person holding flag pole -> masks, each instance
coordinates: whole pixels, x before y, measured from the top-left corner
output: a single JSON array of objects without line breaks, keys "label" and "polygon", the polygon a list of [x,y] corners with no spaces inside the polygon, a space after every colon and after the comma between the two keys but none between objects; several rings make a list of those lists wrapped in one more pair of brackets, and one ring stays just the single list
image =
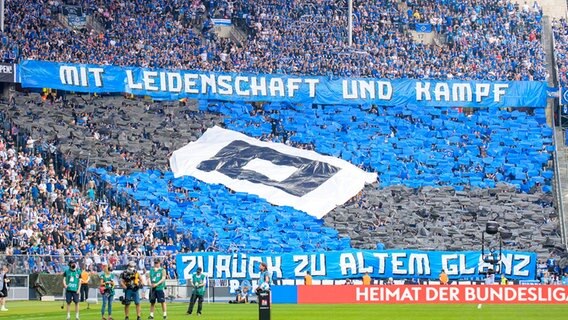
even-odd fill
[{"label": "person holding flag pole", "polygon": [[198,302],[197,313],[199,317],[202,313],[202,307],[205,290],[206,282],[206,277],[202,272],[202,268],[198,267],[195,274],[193,274],[191,280],[192,280],[193,290],[190,302],[188,309],[187,314],[191,315],[196,301]]}]

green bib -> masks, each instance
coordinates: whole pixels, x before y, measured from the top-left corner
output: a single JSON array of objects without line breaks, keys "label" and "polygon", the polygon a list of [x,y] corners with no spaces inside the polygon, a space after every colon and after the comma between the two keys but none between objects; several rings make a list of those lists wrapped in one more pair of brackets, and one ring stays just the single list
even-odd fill
[{"label": "green bib", "polygon": [[203,296],[205,292],[205,286],[199,287],[197,287],[197,285],[204,284],[206,279],[204,274],[203,273],[200,275],[195,274],[192,276],[192,280],[194,287],[194,293],[196,293],[198,295]]},{"label": "green bib", "polygon": [[[150,268],[150,279],[152,284],[154,284],[160,282],[163,278],[163,268],[156,269],[152,268],[151,270]],[[154,289],[159,290],[164,290],[166,285],[164,280],[164,282],[161,283]]]},{"label": "green bib", "polygon": [[114,278],[113,274],[106,275],[104,272],[100,275],[100,279],[105,283],[105,289],[111,290],[109,291],[111,292],[109,293],[114,294],[114,284],[108,284],[106,283],[112,281],[114,282]]},{"label": "green bib", "polygon": [[68,269],[65,273],[65,279],[67,286],[67,291],[77,292],[79,290],[81,270],[80,269],[72,270]]}]

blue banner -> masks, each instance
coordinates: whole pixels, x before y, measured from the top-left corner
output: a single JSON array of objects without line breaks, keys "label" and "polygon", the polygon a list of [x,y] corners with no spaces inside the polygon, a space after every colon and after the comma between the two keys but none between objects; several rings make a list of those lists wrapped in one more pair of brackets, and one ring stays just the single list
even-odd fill
[{"label": "blue banner", "polygon": [[506,81],[500,82],[447,80],[449,81],[401,79],[362,79],[296,76],[240,73],[223,73],[200,71],[151,70],[142,68],[59,63],[36,61],[24,61],[19,66],[19,79],[23,88],[49,88],[74,92],[105,93],[129,93],[148,96],[158,100],[175,100],[183,98],[210,100],[255,101],[278,101],[296,103],[337,104],[373,104],[386,106],[405,105],[456,107],[545,107],[547,97],[546,82],[524,81]]},{"label": "blue banner", "polygon": [[416,23],[415,26],[415,30],[418,32],[427,33],[431,33],[432,31],[432,24],[428,23]]},{"label": "blue banner", "polygon": [[568,87],[562,87],[561,90],[562,95],[561,96],[561,104],[565,106],[568,105]]},{"label": "blue banner", "polygon": [[156,247],[155,251],[160,255],[172,254],[177,252],[181,249],[174,245],[160,245]]},{"label": "blue banner", "polygon": [[231,19],[216,18],[212,18],[214,19],[211,19],[212,23],[216,26],[231,26],[232,24],[232,23]]},{"label": "blue banner", "polygon": [[[181,279],[187,279],[196,271],[197,267],[202,267],[204,274],[213,279],[259,279],[259,263],[266,262],[275,279],[301,279],[309,270],[315,279],[335,279],[360,278],[366,273],[375,278],[414,279],[412,278],[437,279],[440,271],[445,270],[451,279],[478,277],[481,272],[485,272],[493,266],[484,262],[480,251],[447,252],[439,251],[398,250],[372,251],[368,250],[351,250],[338,252],[270,254],[230,254],[203,252],[177,255],[177,273]],[[505,251],[501,257],[501,262],[494,272],[505,274],[508,279],[529,280],[536,279],[537,254],[533,253]]]}]

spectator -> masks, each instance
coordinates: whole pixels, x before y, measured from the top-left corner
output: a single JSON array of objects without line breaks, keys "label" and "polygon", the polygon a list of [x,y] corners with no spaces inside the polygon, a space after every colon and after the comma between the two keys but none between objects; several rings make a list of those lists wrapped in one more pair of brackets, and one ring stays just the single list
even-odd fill
[{"label": "spectator", "polygon": [[[0,53],[5,60],[30,59],[120,65],[133,65],[152,68],[193,69],[222,71],[376,77],[385,78],[414,78],[512,80],[543,80],[545,75],[543,50],[540,41],[542,14],[540,10],[526,10],[501,1],[472,2],[419,0],[406,3],[406,13],[399,2],[387,1],[372,3],[365,1],[354,1],[353,47],[348,47],[344,0],[323,0],[285,1],[277,7],[267,0],[255,1],[185,1],[163,0],[118,2],[113,0],[79,1],[83,11],[105,26],[104,32],[92,30],[69,30],[60,26],[54,13],[59,11],[55,3],[51,9],[38,0],[7,1],[6,30],[0,48]],[[243,44],[215,37],[212,18],[231,18],[235,21],[242,21],[248,34]],[[423,44],[414,42],[410,33],[418,23],[431,23],[435,31],[444,38],[445,43]],[[42,26],[41,33],[35,29],[38,25]]]}]

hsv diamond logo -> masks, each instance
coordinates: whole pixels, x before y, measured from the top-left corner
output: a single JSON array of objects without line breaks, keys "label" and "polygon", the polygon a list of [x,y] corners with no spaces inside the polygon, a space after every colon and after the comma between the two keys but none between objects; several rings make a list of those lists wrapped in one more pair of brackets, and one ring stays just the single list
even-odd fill
[{"label": "hsv diamond logo", "polygon": [[[202,162],[196,167],[206,172],[218,171],[233,179],[239,179],[274,187],[293,195],[301,197],[316,189],[341,169],[324,162],[282,153],[270,148],[252,145],[244,141],[238,140],[232,142],[217,153],[214,158]],[[279,179],[278,176],[284,176],[284,179]]]},{"label": "hsv diamond logo", "polygon": [[273,204],[290,206],[314,216],[320,218],[337,206],[344,203],[359,192],[366,183],[376,182],[376,173],[368,173],[341,159],[322,155],[312,151],[304,150],[277,143],[263,142],[234,131],[215,127],[210,129],[198,140],[174,152],[169,162],[175,177],[190,175],[207,183],[222,184],[235,191],[255,194]]}]

